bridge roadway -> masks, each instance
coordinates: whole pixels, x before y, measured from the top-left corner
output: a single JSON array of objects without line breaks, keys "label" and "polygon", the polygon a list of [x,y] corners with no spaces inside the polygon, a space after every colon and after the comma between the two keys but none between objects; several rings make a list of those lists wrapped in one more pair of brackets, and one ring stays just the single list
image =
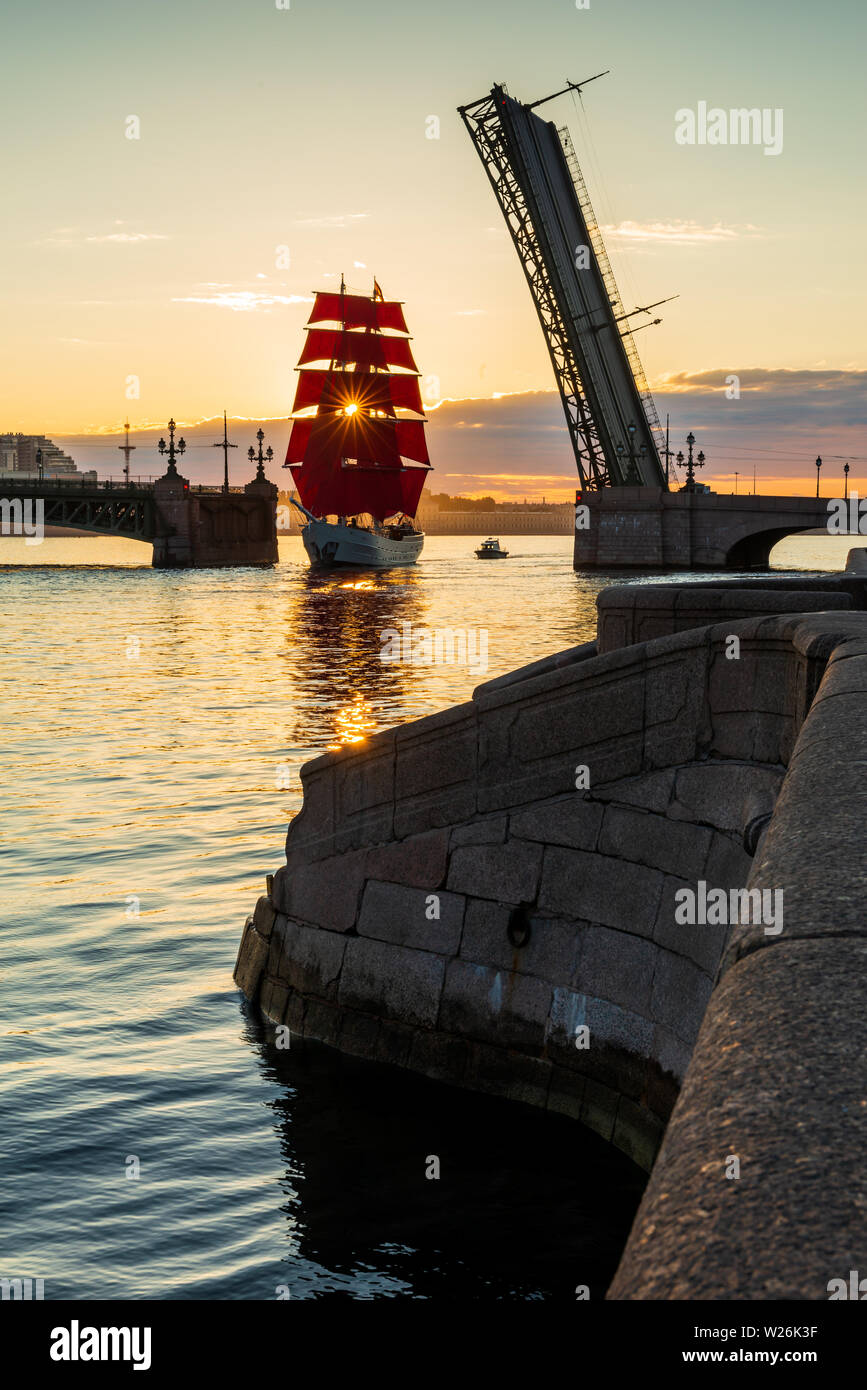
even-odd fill
[{"label": "bridge roadway", "polygon": [[157,568],[213,567],[274,564],[277,558],[276,507],[278,488],[263,478],[225,492],[222,488],[191,484],[187,478],[168,474],[149,482],[66,480],[28,480],[4,479],[0,485],[1,501],[40,500],[45,504],[41,524],[139,540],[153,545],[153,566]]}]

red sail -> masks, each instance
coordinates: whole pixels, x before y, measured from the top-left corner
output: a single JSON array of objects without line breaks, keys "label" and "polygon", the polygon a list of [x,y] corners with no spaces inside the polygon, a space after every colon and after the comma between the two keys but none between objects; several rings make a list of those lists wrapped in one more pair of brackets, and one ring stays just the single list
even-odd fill
[{"label": "red sail", "polygon": [[291,469],[303,505],[316,516],[341,515],[348,516],[368,513],[380,521],[399,512],[414,516],[428,470],[420,468],[393,470],[361,467],[343,468],[339,463],[320,469],[312,478],[304,467]]},{"label": "red sail", "polygon": [[415,516],[428,468],[387,468],[343,467],[338,463],[332,463],[311,475],[306,468],[292,467],[292,476],[304,506],[316,516],[356,516],[366,511],[381,522],[397,512],[406,512],[407,516]]},{"label": "red sail", "polygon": [[359,411],[382,410],[390,412],[397,407],[407,408],[419,414],[425,413],[416,376],[385,375],[360,371],[332,371],[305,367],[301,370],[293,408],[293,414],[314,405],[327,410],[344,410],[351,405],[356,405]]},{"label": "red sail", "polygon": [[406,468],[400,473],[401,487],[403,500],[401,510],[409,516],[414,517],[416,513],[428,470],[420,468]]},{"label": "red sail", "polygon": [[425,464],[430,463],[425,434],[423,421],[401,420],[396,422],[396,443],[399,454],[406,458]]},{"label": "red sail", "polygon": [[[398,419],[398,409],[424,416],[417,369],[408,338],[384,335],[383,330],[407,334],[401,303],[381,299],[374,297],[333,293],[317,293],[309,325],[332,324],[338,327],[309,327],[302,355],[293,412],[316,411],[294,420],[284,465],[291,468],[302,504],[315,516],[372,514],[379,522],[399,512],[414,516],[430,465],[422,420]],[[403,461],[408,458],[424,467],[410,466]],[[328,363],[328,367],[313,367],[315,362]]]},{"label": "red sail", "polygon": [[[391,445],[390,453],[428,465],[430,460],[422,421],[394,420],[387,419],[373,421],[380,430],[380,438],[387,428],[394,432],[389,441]],[[318,417],[311,416],[293,421],[286,458],[285,466],[303,463],[310,440],[314,422]],[[332,416],[330,420],[339,422],[341,418]],[[316,461],[311,457],[310,462]]]},{"label": "red sail", "polygon": [[391,375],[388,379],[391,398],[394,407],[408,409],[420,415],[424,415],[424,408],[421,397],[418,378],[414,376]]},{"label": "red sail", "polygon": [[293,422],[284,466],[302,464],[309,441],[315,417],[294,420]]},{"label": "red sail", "polygon": [[421,426],[419,422],[404,422],[386,418],[362,419],[331,413],[294,422],[286,462],[290,466],[302,503],[316,515],[351,515],[366,511],[380,519],[400,511],[414,515],[428,469],[402,466],[399,450],[401,442],[400,433],[406,424]]},{"label": "red sail", "polygon": [[346,328],[387,329],[408,333],[401,303],[395,301],[375,300],[362,296],[346,294],[319,292],[316,296],[309,323],[332,322],[343,323]]},{"label": "red sail", "polygon": [[409,340],[402,338],[388,337],[368,332],[343,332],[339,329],[313,328],[308,332],[299,365],[320,361],[354,362],[357,366],[385,369],[400,368],[414,372],[418,370],[412,355]]}]

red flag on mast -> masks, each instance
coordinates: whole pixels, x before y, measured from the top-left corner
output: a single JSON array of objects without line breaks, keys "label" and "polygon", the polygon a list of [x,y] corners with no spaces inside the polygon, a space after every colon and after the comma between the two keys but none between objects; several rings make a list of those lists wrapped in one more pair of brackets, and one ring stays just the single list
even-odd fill
[{"label": "red flag on mast", "polygon": [[375,277],[374,276],[373,289],[373,296],[374,300],[384,301],[384,295]]}]

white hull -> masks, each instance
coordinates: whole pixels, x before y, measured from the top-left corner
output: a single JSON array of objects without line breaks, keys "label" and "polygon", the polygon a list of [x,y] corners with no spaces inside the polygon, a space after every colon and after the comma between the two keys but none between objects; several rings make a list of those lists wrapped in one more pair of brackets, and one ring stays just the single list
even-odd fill
[{"label": "white hull", "polygon": [[304,546],[312,565],[326,567],[389,568],[414,564],[421,552],[425,534],[415,531],[398,538],[391,536],[386,527],[382,532],[314,519],[304,526],[301,533]]}]

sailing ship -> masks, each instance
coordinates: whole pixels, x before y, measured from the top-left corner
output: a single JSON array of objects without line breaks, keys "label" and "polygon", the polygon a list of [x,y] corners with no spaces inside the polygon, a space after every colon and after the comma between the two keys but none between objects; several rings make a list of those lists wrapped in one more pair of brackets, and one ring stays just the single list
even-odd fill
[{"label": "sailing ship", "polygon": [[424,545],[424,533],[413,524],[430,463],[424,428],[426,422],[416,367],[401,302],[386,300],[375,279],[371,297],[347,292],[342,276],[340,292],[316,292],[298,368],[300,374],[292,412],[292,428],[284,467],[290,467],[300,500],[290,499],[306,520],[301,535],[311,565],[385,568],[415,563]]}]

